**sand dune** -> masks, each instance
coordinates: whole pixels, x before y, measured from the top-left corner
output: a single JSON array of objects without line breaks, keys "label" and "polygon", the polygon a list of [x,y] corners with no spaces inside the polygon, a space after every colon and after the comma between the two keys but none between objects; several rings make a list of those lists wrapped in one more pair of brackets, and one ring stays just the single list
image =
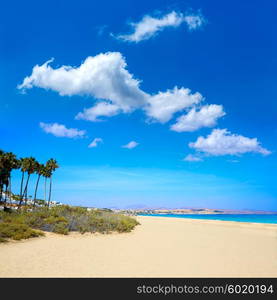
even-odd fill
[{"label": "sand dune", "polygon": [[141,225],[130,233],[105,235],[79,234],[71,234],[67,236],[48,234],[44,237],[20,242],[14,242],[0,245],[0,277],[277,277],[277,225],[251,224],[230,222],[167,218],[161,217],[137,217]]}]

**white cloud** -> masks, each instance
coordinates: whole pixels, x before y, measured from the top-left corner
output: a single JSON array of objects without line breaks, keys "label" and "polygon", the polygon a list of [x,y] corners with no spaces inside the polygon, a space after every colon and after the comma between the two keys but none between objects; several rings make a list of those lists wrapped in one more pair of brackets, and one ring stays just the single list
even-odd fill
[{"label": "white cloud", "polygon": [[59,137],[64,137],[73,138],[80,137],[84,137],[86,133],[87,132],[83,130],[79,130],[75,128],[66,128],[65,125],[60,124],[56,123],[46,123],[40,122],[39,124],[42,129],[47,133],[53,134],[54,136]]},{"label": "white cloud", "polygon": [[93,57],[89,57],[78,67],[64,66],[54,69],[48,64],[53,61],[53,59],[40,66],[37,65],[33,68],[31,76],[25,78],[23,82],[18,88],[24,90],[36,87],[53,90],[57,92],[62,96],[83,95],[89,95],[95,98],[100,99],[109,100],[125,112],[128,112],[144,104],[146,95],[139,87],[139,81],[133,78],[133,75],[126,70],[126,63],[120,52],[108,52],[106,53],[97,55]]},{"label": "white cloud", "polygon": [[138,146],[140,144],[134,141],[131,141],[127,144],[122,146],[122,148],[132,149]]},{"label": "white cloud", "polygon": [[120,108],[117,105],[108,103],[106,102],[99,102],[94,106],[90,108],[86,109],[84,109],[84,111],[77,114],[75,118],[78,119],[82,119],[90,121],[101,121],[101,120],[97,118],[101,116],[108,117],[113,116],[119,113],[120,112]]},{"label": "white cloud", "polygon": [[95,138],[89,145],[88,147],[90,148],[94,148],[98,146],[98,144],[103,142],[102,138]]},{"label": "white cloud", "polygon": [[134,32],[132,34],[126,35],[119,35],[118,38],[124,40],[124,41],[139,42],[150,38],[156,34],[157,32],[162,30],[166,27],[176,27],[180,25],[183,21],[183,16],[181,13],[177,13],[174,11],[160,18],[155,18],[148,15],[144,16],[140,22],[136,23],[131,23],[130,25],[134,28]]},{"label": "white cloud", "polygon": [[137,23],[129,23],[133,29],[133,33],[129,34],[119,35],[116,37],[124,41],[133,42],[137,43],[143,40],[146,40],[154,36],[165,28],[168,27],[176,27],[180,26],[184,21],[187,25],[189,30],[194,30],[203,25],[204,19],[199,13],[199,15],[193,14],[189,15],[185,15],[184,14],[173,11],[169,13],[160,17],[160,18],[156,17],[152,17],[146,14],[142,19],[142,20]]},{"label": "white cloud", "polygon": [[258,138],[248,138],[241,135],[232,134],[226,129],[215,129],[205,138],[201,136],[193,143],[189,143],[189,147],[193,148],[198,151],[203,152],[209,155],[217,156],[224,155],[237,155],[249,152],[253,152],[260,153],[264,155],[270,154],[271,152],[261,146],[257,139]]},{"label": "white cloud", "polygon": [[225,113],[223,110],[223,106],[221,105],[216,105],[212,104],[214,105],[206,105],[202,107],[198,111],[194,108],[193,108],[185,115],[183,115],[178,118],[176,123],[171,126],[171,130],[179,132],[190,132],[198,130],[199,128],[206,127],[211,127],[216,125],[217,119],[225,115]]},{"label": "white cloud", "polygon": [[189,31],[190,30],[194,30],[200,27],[204,24],[205,21],[202,15],[198,14],[199,15],[195,14],[196,15],[187,15],[184,17],[184,21],[187,23]]},{"label": "white cloud", "polygon": [[154,95],[148,99],[148,104],[145,109],[147,115],[154,120],[164,123],[170,120],[176,112],[180,111],[199,103],[204,99],[201,94],[197,92],[193,94],[191,93],[190,89],[184,88],[179,89],[176,87],[172,90],[168,90],[165,92],[159,92],[158,94]]},{"label": "white cloud", "polygon": [[96,55],[95,57],[89,57],[78,67],[64,66],[54,69],[48,64],[53,61],[51,60],[40,66],[36,65],[33,69],[32,74],[24,79],[22,84],[18,85],[18,89],[25,90],[37,87],[48,89],[58,92],[62,96],[66,95],[70,96],[75,95],[88,95],[99,100],[94,106],[85,109],[76,115],[76,119],[83,119],[91,121],[99,121],[99,117],[109,117],[121,113],[129,113],[137,109],[142,109],[150,119],[159,122],[164,123],[170,120],[176,112],[183,110],[201,102],[203,98],[201,94],[197,92],[193,94],[189,89],[181,87],[151,95],[140,89],[139,85],[140,81],[133,78],[126,68],[127,65],[123,56],[117,52],[108,52],[108,53]]},{"label": "white cloud", "polygon": [[183,160],[185,161],[194,162],[199,162],[204,160],[198,156],[197,156],[190,154],[186,156]]}]

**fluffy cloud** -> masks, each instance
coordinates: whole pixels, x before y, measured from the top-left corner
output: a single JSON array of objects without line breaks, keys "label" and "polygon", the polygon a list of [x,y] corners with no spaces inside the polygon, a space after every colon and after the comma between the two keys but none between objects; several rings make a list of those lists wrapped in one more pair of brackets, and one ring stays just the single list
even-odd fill
[{"label": "fluffy cloud", "polygon": [[95,138],[89,145],[88,147],[90,148],[94,148],[98,146],[98,144],[103,142],[102,138]]},{"label": "fluffy cloud", "polygon": [[97,118],[100,117],[108,117],[113,116],[119,113],[120,112],[120,108],[117,105],[108,103],[106,102],[99,102],[94,106],[90,108],[86,109],[84,109],[84,111],[77,114],[75,118],[78,119],[82,119],[90,121],[99,121],[101,120]]},{"label": "fluffy cloud", "polygon": [[50,89],[57,92],[62,96],[66,95],[70,96],[75,95],[89,95],[94,98],[98,99],[98,102],[93,106],[77,114],[76,119],[83,119],[91,121],[98,121],[100,117],[109,117],[121,113],[129,113],[137,109],[141,109],[145,112],[149,119],[159,122],[164,123],[170,120],[176,112],[183,110],[201,102],[204,99],[200,93],[192,93],[189,89],[181,87],[151,95],[140,89],[139,85],[140,81],[136,79],[130,74],[126,68],[127,65],[123,56],[117,52],[109,52],[104,54],[100,54],[94,57],[89,57],[78,67],[64,66],[54,69],[49,64],[52,60],[48,61],[40,66],[36,65],[32,70],[32,74],[24,79],[22,84],[18,85],[18,89],[25,91],[34,87],[38,87],[46,89]]},{"label": "fluffy cloud", "polygon": [[87,132],[83,130],[79,130],[75,128],[66,128],[65,125],[60,124],[56,123],[46,123],[40,122],[39,125],[46,133],[48,133],[52,134],[57,137],[65,137],[69,138],[84,137],[86,133]]},{"label": "fluffy cloud", "polygon": [[203,25],[205,21],[202,15],[198,15],[194,14],[196,15],[186,15],[184,18],[184,20],[187,24],[189,30],[195,30]]},{"label": "fluffy cloud", "polygon": [[122,146],[122,148],[132,149],[138,146],[140,144],[134,141],[131,141],[127,144]]},{"label": "fluffy cloud", "polygon": [[54,59],[50,60],[40,66],[36,65],[33,69],[31,75],[25,78],[23,82],[18,88],[24,90],[34,87],[38,87],[46,89],[50,89],[57,92],[62,96],[83,95],[89,95],[95,98],[109,100],[125,112],[128,112],[144,104],[146,95],[139,87],[139,81],[133,78],[133,75],[126,70],[126,63],[120,52],[108,52],[108,53],[100,54],[93,57],[89,57],[78,67],[64,66],[54,69],[49,65]]},{"label": "fluffy cloud", "polygon": [[206,105],[202,107],[198,111],[194,108],[193,108],[185,115],[183,115],[178,118],[176,123],[171,126],[171,130],[179,132],[190,132],[198,130],[199,128],[206,127],[212,127],[216,125],[217,119],[225,115],[222,105]]},{"label": "fluffy cloud", "polygon": [[190,143],[188,146],[198,151],[203,152],[209,155],[217,156],[226,155],[237,155],[249,152],[254,152],[266,155],[270,154],[271,152],[261,146],[257,139],[258,138],[248,138],[241,135],[232,134],[226,129],[215,129],[205,138],[201,136],[193,143]]},{"label": "fluffy cloud", "polygon": [[148,104],[145,108],[146,113],[148,117],[152,118],[153,120],[158,121],[162,123],[169,121],[176,112],[180,111],[199,103],[204,99],[201,94],[197,92],[193,94],[191,93],[190,89],[184,88],[179,89],[176,87],[172,90],[168,90],[165,92],[159,92],[158,94],[154,95],[148,99]]},{"label": "fluffy cloud", "polygon": [[183,160],[185,161],[194,162],[199,162],[204,160],[198,156],[197,156],[190,154],[186,156]]},{"label": "fluffy cloud", "polygon": [[190,30],[194,30],[203,25],[204,20],[201,15],[184,15],[173,11],[159,18],[152,17],[146,14],[142,19],[142,20],[137,23],[129,23],[133,29],[133,33],[124,35],[118,35],[117,38],[124,41],[133,42],[139,42],[143,40],[146,40],[154,36],[165,28],[168,27],[177,27],[181,25],[181,24],[185,22]]}]

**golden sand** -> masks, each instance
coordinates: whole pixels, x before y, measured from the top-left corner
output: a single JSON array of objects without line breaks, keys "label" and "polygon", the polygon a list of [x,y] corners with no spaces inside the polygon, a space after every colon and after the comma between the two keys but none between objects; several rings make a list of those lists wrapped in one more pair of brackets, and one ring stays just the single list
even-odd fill
[{"label": "golden sand", "polygon": [[105,235],[97,234],[82,234],[75,233],[65,236],[48,233],[44,237],[18,242],[12,242],[0,245],[0,277],[277,277],[277,225],[183,219],[159,217],[145,217],[139,216],[138,221],[142,224],[130,233]]}]

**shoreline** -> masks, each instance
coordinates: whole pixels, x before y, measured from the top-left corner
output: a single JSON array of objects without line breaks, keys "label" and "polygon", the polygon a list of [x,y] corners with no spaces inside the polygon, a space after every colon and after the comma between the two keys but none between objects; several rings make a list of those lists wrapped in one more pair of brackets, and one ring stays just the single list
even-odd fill
[{"label": "shoreline", "polygon": [[201,221],[205,222],[209,222],[210,224],[215,223],[224,225],[225,224],[234,225],[238,225],[242,224],[246,225],[253,226],[257,225],[257,229],[259,227],[263,227],[276,228],[277,230],[277,223],[271,223],[251,222],[236,221],[224,220],[206,219],[194,218],[190,218],[172,217],[168,217],[161,215],[157,216],[149,215],[137,215],[136,218],[139,217],[145,217],[170,219],[174,219],[189,220],[202,222]]},{"label": "shoreline", "polygon": [[46,236],[22,241],[15,241],[0,245],[0,255],[6,259],[0,261],[0,277],[122,277],[273,277],[277,277],[277,224],[252,223],[229,221],[207,220],[163,217],[137,216],[136,218],[141,224],[129,233],[95,234],[87,233],[83,235],[76,233],[71,233],[67,236],[59,235],[52,233],[46,233]]}]

